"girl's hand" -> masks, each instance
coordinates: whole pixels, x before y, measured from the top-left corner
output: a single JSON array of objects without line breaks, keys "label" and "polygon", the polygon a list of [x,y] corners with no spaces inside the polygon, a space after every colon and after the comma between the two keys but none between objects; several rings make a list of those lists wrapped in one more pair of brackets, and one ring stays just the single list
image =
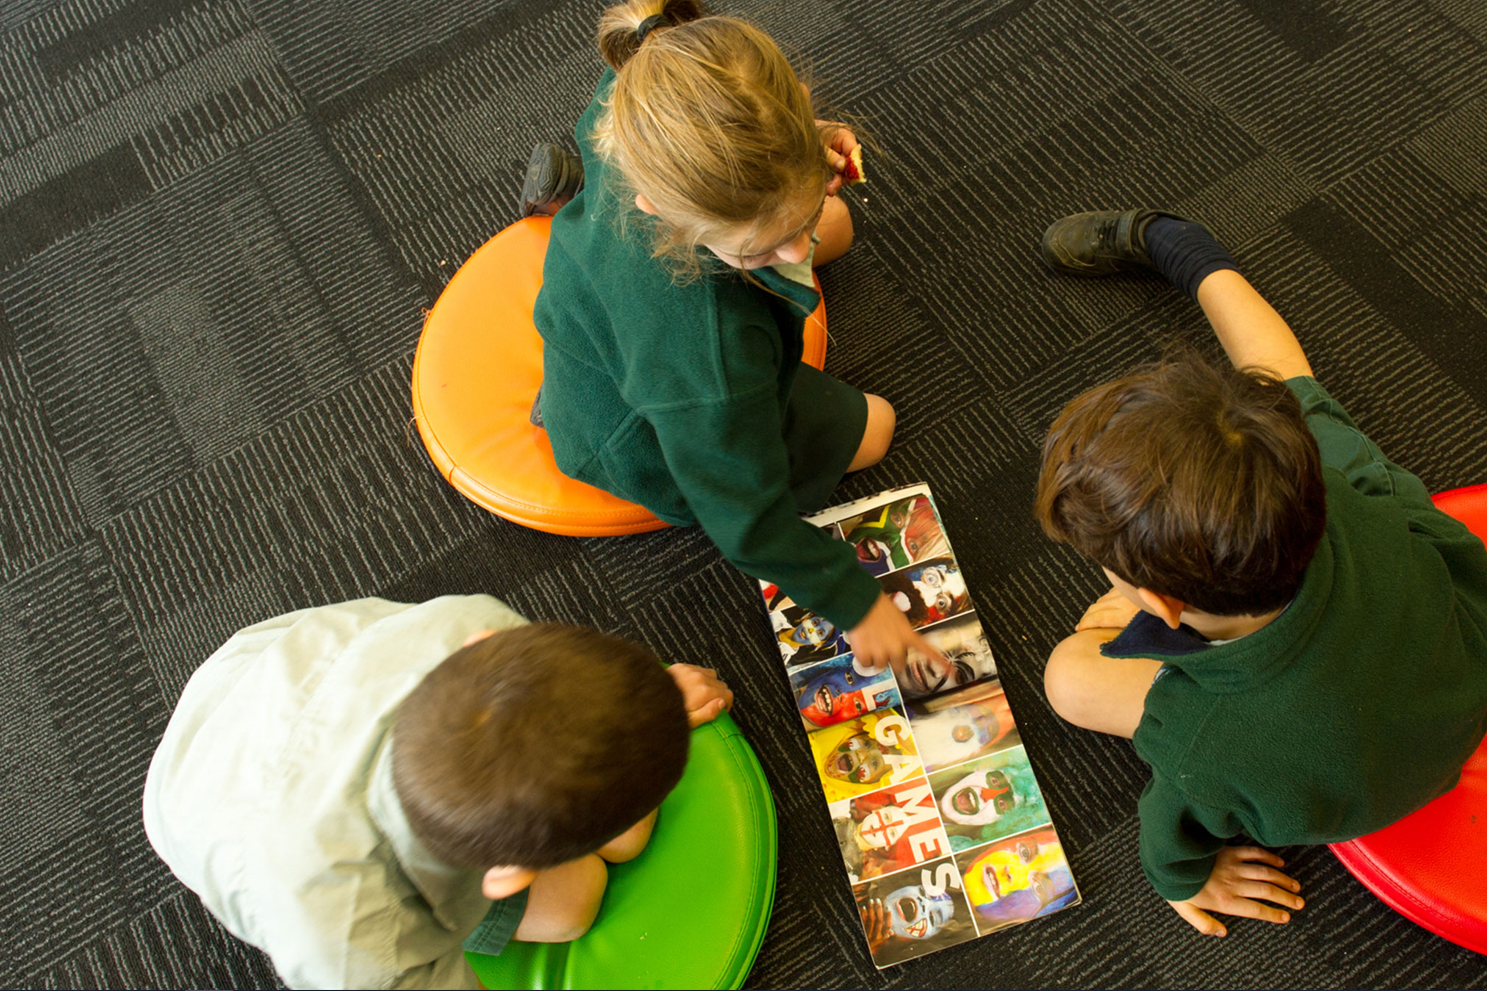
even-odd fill
[{"label": "girl's hand", "polygon": [[1281,924],[1289,922],[1290,912],[1264,904],[1261,900],[1299,911],[1305,904],[1299,896],[1300,883],[1276,869],[1285,865],[1280,857],[1261,848],[1249,846],[1225,846],[1218,854],[1209,879],[1197,895],[1185,901],[1169,902],[1182,918],[1204,935],[1223,936],[1227,933],[1224,926],[1208,912],[1214,911]]},{"label": "girl's hand", "polygon": [[1091,629],[1124,629],[1140,610],[1117,589],[1112,588],[1109,592],[1097,599],[1085,612],[1074,628],[1076,632]]},{"label": "girl's hand", "polygon": [[847,165],[847,157],[859,144],[853,132],[841,123],[817,120],[817,125],[824,128],[833,128],[825,136],[826,155],[829,163],[835,174],[827,184],[826,191],[828,196],[836,194],[845,182],[843,173]]},{"label": "girl's hand", "polygon": [[734,699],[733,691],[717,676],[716,670],[683,663],[673,663],[666,669],[682,692],[690,728],[695,728],[715,718],[723,712],[731,709]]},{"label": "girl's hand", "polygon": [[906,616],[886,595],[880,594],[871,609],[858,624],[846,633],[857,663],[865,670],[880,670],[886,665],[892,667],[896,678],[904,680],[908,651],[913,650],[940,664],[949,666],[948,660],[912,628]]}]

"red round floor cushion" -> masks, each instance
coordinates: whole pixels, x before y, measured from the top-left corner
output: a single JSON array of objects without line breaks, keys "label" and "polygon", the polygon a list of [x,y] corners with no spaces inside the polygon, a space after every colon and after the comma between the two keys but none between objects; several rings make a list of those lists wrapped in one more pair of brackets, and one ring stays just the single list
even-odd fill
[{"label": "red round floor cushion", "polygon": [[[563,475],[557,468],[546,432],[528,421],[542,375],[542,340],[532,320],[549,235],[550,217],[532,217],[508,226],[475,252],[454,275],[427,316],[414,360],[412,387],[414,416],[421,438],[440,474],[457,490],[483,508],[522,525],[569,536],[601,536],[643,532],[667,525],[643,508]],[[822,368],[826,347],[825,300],[806,322],[804,361]]]},{"label": "red round floor cushion", "polygon": [[[1331,849],[1347,869],[1384,902],[1408,918],[1443,937],[1475,952],[1487,954],[1487,744],[1485,740],[1466,764],[1456,787],[1411,815],[1375,833],[1345,843],[1331,844]],[[1433,498],[1438,508],[1463,522],[1487,543],[1487,484],[1445,492]]]}]

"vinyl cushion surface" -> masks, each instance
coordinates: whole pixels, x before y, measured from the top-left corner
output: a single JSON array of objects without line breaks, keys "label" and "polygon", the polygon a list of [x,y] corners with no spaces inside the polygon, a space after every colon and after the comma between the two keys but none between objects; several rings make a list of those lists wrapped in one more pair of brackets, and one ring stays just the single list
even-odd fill
[{"label": "vinyl cushion surface", "polygon": [[[658,530],[666,525],[644,508],[566,476],[558,470],[546,432],[530,423],[530,412],[542,379],[542,340],[532,320],[548,240],[550,218],[532,216],[505,228],[472,255],[451,279],[426,318],[414,362],[412,381],[413,410],[420,436],[440,475],[475,504],[519,524],[569,536],[604,536]],[[824,362],[826,343],[824,301],[806,323],[804,360],[819,369]]]},{"label": "vinyl cushion surface", "polygon": [[662,805],[652,839],[638,859],[609,867],[609,881],[598,920],[585,936],[569,944],[511,943],[499,957],[467,955],[481,983],[490,988],[739,988],[743,984],[762,941],[773,903],[777,848],[775,808],[759,762],[728,714],[693,731],[688,763],[681,782]]},{"label": "vinyl cushion surface", "polygon": [[[1487,744],[1485,740],[1466,764],[1456,787],[1411,815],[1379,831],[1346,843],[1331,844],[1331,849],[1348,870],[1383,901],[1408,918],[1443,937],[1476,952],[1487,954]],[[1444,492],[1433,498],[1438,508],[1464,522],[1473,533],[1487,541],[1487,484]]]}]

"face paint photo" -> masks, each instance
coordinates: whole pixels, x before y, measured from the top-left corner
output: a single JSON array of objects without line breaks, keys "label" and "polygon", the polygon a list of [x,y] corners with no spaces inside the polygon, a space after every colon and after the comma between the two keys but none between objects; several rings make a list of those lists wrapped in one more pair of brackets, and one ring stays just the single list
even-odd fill
[{"label": "face paint photo", "polygon": [[1025,749],[1020,745],[937,772],[930,776],[931,785],[953,849],[958,851],[973,848],[1035,827],[1049,825],[1049,819],[1038,787],[1027,760]]},{"label": "face paint photo", "polygon": [[849,875],[854,883],[897,872],[917,864],[946,856],[952,848],[935,811],[934,799],[926,781],[920,780],[904,785],[894,786],[831,805],[830,809]]},{"label": "face paint photo", "polygon": [[805,668],[793,667],[789,669],[790,683],[807,730],[830,725],[874,711],[900,704],[899,693],[890,668],[864,671],[857,665],[852,655],[844,655]]},{"label": "face paint photo", "polygon": [[919,628],[933,624],[968,611],[971,605],[963,576],[952,558],[942,557],[879,578],[879,582],[887,596],[905,612],[912,626]]},{"label": "face paint photo", "polygon": [[968,613],[924,630],[923,637],[946,656],[946,664],[915,653],[910,654],[901,686],[905,695],[912,697],[932,695],[995,676],[996,666],[987,638],[975,613]]},{"label": "face paint photo", "polygon": [[799,666],[813,663],[846,653],[850,650],[843,631],[838,630],[831,622],[798,606],[793,605],[769,613],[782,656],[787,666]]},{"label": "face paint photo", "polygon": [[928,497],[917,497],[911,504],[901,531],[903,548],[911,561],[916,562],[950,554],[950,547]]},{"label": "face paint photo", "polygon": [[[881,905],[886,938],[873,948],[874,963],[880,967],[898,963],[975,937],[977,933],[964,893],[960,890],[961,878],[957,869],[939,870],[942,865],[954,866],[952,860],[930,861],[919,867],[853,886],[860,909],[875,902]],[[937,890],[935,885],[949,881]]]},{"label": "face paint photo", "polygon": [[933,700],[933,708],[921,702],[909,702],[908,710],[912,728],[927,770],[947,767],[1017,745],[1020,739],[1005,695],[994,682],[978,684]]},{"label": "face paint photo", "polygon": [[1054,830],[1048,827],[957,855],[966,895],[978,916],[978,923],[983,931],[1017,923],[1054,912],[1078,902],[1080,898],[1061,844]]},{"label": "face paint photo", "polygon": [[902,525],[907,519],[907,512],[894,513],[894,508],[908,503],[897,503],[878,507],[867,513],[841,521],[838,525],[842,537],[856,547],[859,562],[875,576],[910,565],[913,559],[903,550]]},{"label": "face paint photo", "polygon": [[886,709],[817,730],[808,736],[817,764],[819,779],[829,802],[855,797],[893,785],[900,785],[912,779],[923,780],[923,772],[907,721],[897,709]]}]

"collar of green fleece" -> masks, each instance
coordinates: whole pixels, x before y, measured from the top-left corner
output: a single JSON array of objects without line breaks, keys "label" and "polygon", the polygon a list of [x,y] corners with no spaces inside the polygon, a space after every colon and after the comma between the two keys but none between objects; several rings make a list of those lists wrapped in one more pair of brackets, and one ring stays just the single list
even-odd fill
[{"label": "collar of green fleece", "polygon": [[1301,588],[1289,608],[1266,626],[1246,636],[1191,653],[1171,654],[1145,649],[1124,652],[1107,648],[1102,652],[1111,657],[1151,657],[1181,670],[1207,691],[1217,694],[1238,693],[1270,680],[1286,668],[1308,642],[1322,617],[1333,588],[1334,556],[1329,537],[1325,533],[1304,576]]}]

